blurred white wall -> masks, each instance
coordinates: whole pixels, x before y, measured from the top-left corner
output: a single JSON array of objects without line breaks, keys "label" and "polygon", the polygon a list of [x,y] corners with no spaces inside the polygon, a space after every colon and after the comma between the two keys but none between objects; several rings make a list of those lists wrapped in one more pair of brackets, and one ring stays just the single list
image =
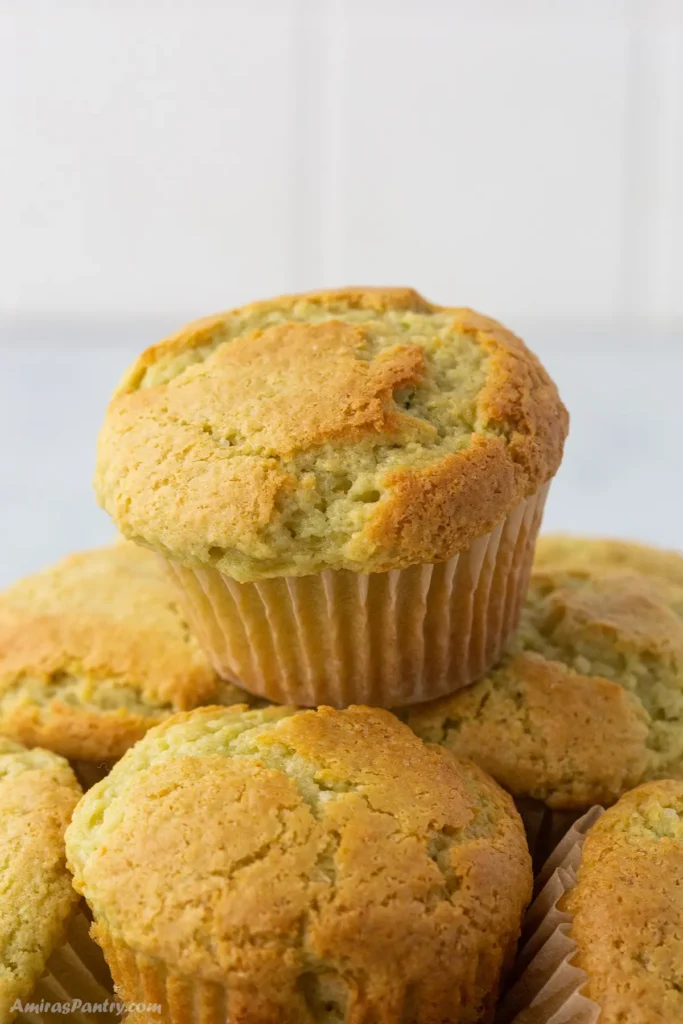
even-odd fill
[{"label": "blurred white wall", "polygon": [[555,377],[572,413],[572,433],[546,516],[548,527],[627,535],[683,548],[683,464],[678,443],[683,434],[683,254],[683,0],[146,0],[0,0],[0,586],[72,549],[106,540],[112,530],[90,491],[96,435],[108,396],[133,354],[193,317],[276,292],[349,283],[410,283],[438,302],[470,305],[502,318],[529,340]]},{"label": "blurred white wall", "polygon": [[0,165],[0,320],[22,323],[58,319],[96,324],[104,318],[168,317],[170,322],[274,292],[342,282],[411,282],[436,300],[466,303],[501,316],[586,321],[632,316],[669,324],[683,315],[683,188],[683,2],[679,0],[229,0],[0,0],[0,119],[4,149]]}]

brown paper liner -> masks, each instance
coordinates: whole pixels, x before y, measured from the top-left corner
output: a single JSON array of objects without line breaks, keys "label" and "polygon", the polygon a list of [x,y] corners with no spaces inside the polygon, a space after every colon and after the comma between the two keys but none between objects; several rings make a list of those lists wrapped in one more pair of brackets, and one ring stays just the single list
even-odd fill
[{"label": "brown paper liner", "polygon": [[46,1024],[67,1019],[74,1024],[108,1024],[120,1021],[120,1015],[112,1011],[87,1012],[74,1007],[74,1001],[80,1000],[81,1004],[94,1004],[100,1007],[115,1000],[112,979],[101,951],[89,935],[90,921],[80,907],[71,920],[65,941],[52,955],[48,961],[45,972],[24,1004],[67,1004],[70,1008],[68,1014],[46,1010],[42,1012],[19,1012],[14,1020],[20,1024]]},{"label": "brown paper liner", "polygon": [[598,1024],[600,1008],[580,992],[588,980],[584,971],[571,964],[577,946],[570,936],[571,915],[560,909],[560,901],[575,885],[586,833],[604,811],[601,807],[594,807],[574,823],[545,863],[536,880],[536,897],[527,913],[523,927],[521,948],[514,971],[514,981],[498,1010],[495,1024]]},{"label": "brown paper liner", "polygon": [[548,489],[548,484],[509,515],[494,531],[478,539],[471,547],[443,563],[370,574],[331,570],[303,577],[283,577],[241,584],[213,569],[192,569],[168,562],[181,590],[190,623],[220,676],[268,700],[312,707],[323,703],[342,708],[353,703],[393,707],[423,702],[450,693],[484,675],[500,657],[510,633],[515,629],[528,585],[536,540]]},{"label": "brown paper liner", "polygon": [[111,769],[112,765],[104,763],[96,763],[79,760],[72,760],[70,764],[83,790],[86,791],[106,776]]}]

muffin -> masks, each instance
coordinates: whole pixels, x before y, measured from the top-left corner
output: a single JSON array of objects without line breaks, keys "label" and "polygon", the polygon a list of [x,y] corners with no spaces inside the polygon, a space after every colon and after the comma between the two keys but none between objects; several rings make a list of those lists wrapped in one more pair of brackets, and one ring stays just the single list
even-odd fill
[{"label": "muffin", "polygon": [[664,1024],[683,1019],[683,782],[664,781],[643,786],[626,796],[593,826],[584,844],[576,888],[570,894],[564,907],[572,916],[571,937],[578,947],[573,962],[589,975],[584,993],[600,1006],[602,1024]]},{"label": "muffin", "polygon": [[510,650],[497,667],[474,686],[443,699],[410,709],[404,719],[425,740],[442,744],[458,755],[471,757],[517,798],[534,840],[547,851],[576,816],[594,804],[612,804],[623,792],[649,779],[683,774],[683,588],[666,580],[634,572],[582,569],[534,569],[519,629]]},{"label": "muffin", "polygon": [[218,677],[189,630],[172,589],[152,553],[126,542],[69,556],[55,566],[23,580],[0,595],[0,732],[28,746],[40,745],[71,759],[87,784],[100,775],[151,727],[176,711],[210,703],[231,704],[244,699],[244,693]]},{"label": "muffin", "polygon": [[538,540],[535,556],[535,565],[540,568],[554,567],[559,568],[595,568],[633,570],[683,586],[683,553],[616,539],[602,538],[592,538],[560,534],[542,535]]},{"label": "muffin", "polygon": [[[549,1024],[554,1021],[576,1024],[599,1020],[601,1024],[672,1024],[683,1019],[683,782],[668,780],[645,784],[623,797],[589,829],[579,856],[578,879],[567,883],[568,892],[552,907],[551,916],[563,921],[549,936],[527,968],[511,999],[524,993],[529,1005],[513,1017],[503,1014],[502,1021],[513,1020],[518,1024]],[[542,919],[536,933],[543,933],[546,919]]]},{"label": "muffin", "polygon": [[[111,981],[99,948],[88,938],[88,925],[66,866],[64,832],[82,792],[66,760],[42,749],[29,750],[0,736],[0,1020],[5,1024],[17,1019],[43,1022],[61,1018],[60,1011],[39,1013],[36,1007],[56,1002],[61,1006],[75,999],[102,1004],[113,999]],[[75,1011],[69,1014],[75,1024],[95,1019]],[[103,1022],[119,1019],[104,1010],[96,1015]]]},{"label": "muffin", "polygon": [[472,681],[493,665],[517,619],[549,482],[560,464],[568,419],[553,383],[524,343],[495,322],[467,310],[436,307],[410,289],[355,289],[278,298],[200,321],[144,353],[126,375],[109,406],[99,442],[95,484],[98,498],[124,535],[165,557],[184,592],[188,616],[219,674],[269,700],[301,704],[399,706],[442,695]]},{"label": "muffin", "polygon": [[94,917],[93,935],[102,946],[121,997],[127,1002],[161,1004],[163,1021],[173,1024],[263,1024],[335,1024],[382,1020],[386,1024],[449,1024],[491,1021],[501,973],[510,962],[531,888],[530,860],[521,823],[510,798],[477,767],[437,747],[425,746],[389,712],[361,707],[299,711],[288,707],[200,709],[178,715],[148,733],[79,804],[66,838],[75,887],[85,895]]}]

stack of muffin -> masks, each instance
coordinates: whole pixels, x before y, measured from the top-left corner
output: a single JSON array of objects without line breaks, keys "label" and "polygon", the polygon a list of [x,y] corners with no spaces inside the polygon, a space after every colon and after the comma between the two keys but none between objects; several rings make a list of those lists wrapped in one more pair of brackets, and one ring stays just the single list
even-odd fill
[{"label": "stack of muffin", "polygon": [[[351,289],[264,301],[193,325],[140,356],[111,399],[99,445],[95,490],[125,539],[106,549],[77,554],[0,596],[0,766],[0,1019],[50,1020],[57,997],[80,999],[79,1020],[100,1020],[103,991],[131,1024],[474,1024],[499,1020],[566,1023],[683,1021],[683,782],[683,664],[683,556],[622,543],[549,538],[536,542],[549,485],[560,464],[569,421],[554,384],[524,343],[493,321],[466,310],[435,307],[410,290]],[[526,921],[531,942],[515,967],[517,945],[537,870],[566,833],[555,879],[567,878],[566,856],[581,866],[549,910],[546,888]],[[117,988],[111,996],[103,960],[83,927],[87,916]]]}]

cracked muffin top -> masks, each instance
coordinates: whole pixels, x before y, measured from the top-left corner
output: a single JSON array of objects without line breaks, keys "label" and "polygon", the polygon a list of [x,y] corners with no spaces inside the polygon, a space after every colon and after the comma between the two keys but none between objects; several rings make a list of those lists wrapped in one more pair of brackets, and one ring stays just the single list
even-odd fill
[{"label": "cracked muffin top", "polygon": [[92,907],[98,940],[118,963],[121,948],[150,957],[183,976],[226,985],[230,1019],[302,1024],[409,1019],[417,1024],[489,1020],[502,965],[513,950],[531,884],[530,860],[521,823],[508,795],[474,765],[421,742],[389,712],[362,707],[305,711],[273,706],[260,710],[207,708],[177,716],[148,733],[80,803],[66,839],[75,885]]},{"label": "cracked muffin top", "polygon": [[587,808],[596,803],[609,804],[628,789],[648,779],[683,776],[683,587],[662,578],[623,570],[535,568],[518,632],[500,666],[473,686],[442,699],[408,710],[404,719],[425,741],[440,742],[457,754],[471,757],[517,797],[536,797],[554,808]]},{"label": "cracked muffin top", "polygon": [[571,962],[588,973],[588,982],[582,992],[600,1006],[600,1024],[669,1024],[683,1019],[683,782],[669,780],[646,784],[627,794],[591,828],[584,843],[576,887],[566,896],[564,908],[574,915],[570,934],[579,947]]},{"label": "cracked muffin top", "polygon": [[38,749],[28,750],[8,739],[0,736],[0,1021],[13,1020],[12,1007],[15,1001],[27,998],[44,971],[48,959],[64,938],[70,918],[78,900],[66,864],[64,833],[81,792],[74,775],[66,761],[50,752]]},{"label": "cracked muffin top", "polygon": [[535,562],[538,568],[592,569],[599,568],[611,570],[632,570],[683,586],[683,553],[617,539],[588,537],[559,534],[551,534],[538,537]]},{"label": "cracked muffin top", "polygon": [[436,307],[410,289],[357,289],[285,297],[258,303],[198,322],[144,353],[126,375],[110,403],[99,441],[95,485],[98,498],[124,535],[190,567],[213,566],[241,582],[276,575],[303,575],[331,568],[369,572],[444,561],[493,528],[524,499],[535,493],[558,470],[567,429],[567,414],[547,373],[523,342],[494,321],[467,310]]},{"label": "cracked muffin top", "polygon": [[72,759],[106,764],[116,759],[151,727],[176,711],[210,703],[230,704],[247,699],[243,691],[218,679],[189,629],[163,570],[151,553],[127,542],[71,555],[56,565],[18,582],[0,595],[0,731],[29,746],[43,746]]}]

